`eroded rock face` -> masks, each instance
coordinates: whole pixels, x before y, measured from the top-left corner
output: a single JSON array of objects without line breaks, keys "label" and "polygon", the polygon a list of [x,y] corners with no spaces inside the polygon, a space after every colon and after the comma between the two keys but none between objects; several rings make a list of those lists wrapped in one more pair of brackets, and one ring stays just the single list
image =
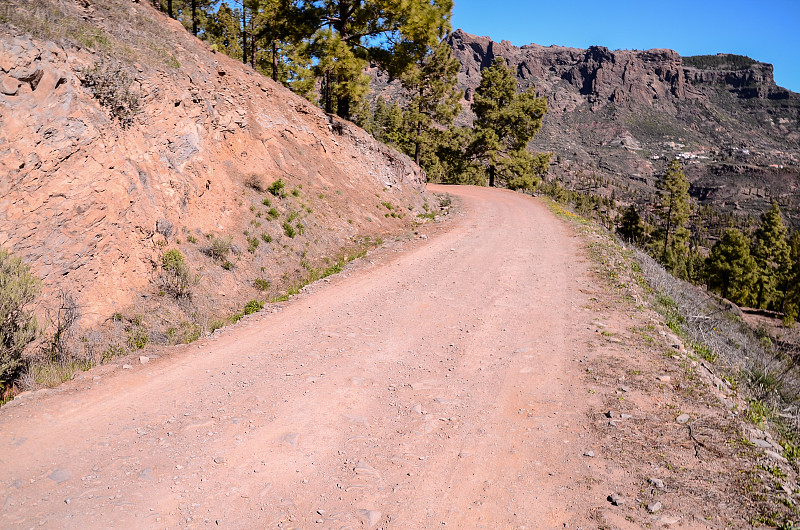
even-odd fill
[{"label": "eroded rock face", "polygon": [[[145,3],[111,3],[162,25],[179,67],[121,61],[134,81],[130,90],[138,96],[141,108],[129,127],[122,127],[111,109],[102,106],[85,84],[85,71],[102,61],[105,54],[68,43],[63,45],[23,36],[23,31],[0,29],[0,243],[31,265],[50,291],[64,288],[77,295],[86,326],[101,321],[149,291],[160,252],[181,240],[183,251],[194,258],[193,271],[203,268],[201,253],[185,243],[188,236],[201,239],[208,234],[231,234],[237,246],[248,246],[242,231],[255,224],[246,179],[253,174],[265,186],[281,177],[289,187],[302,186],[303,221],[314,236],[305,241],[287,240],[287,248],[304,250],[308,260],[334,253],[358,234],[396,231],[408,224],[413,212],[402,220],[382,215],[366,220],[367,205],[375,211],[376,195],[412,210],[421,206],[425,175],[406,157],[379,144],[359,128],[329,116],[305,100],[242,65],[212,50]],[[217,275],[197,287],[222,305],[231,305],[236,293],[248,290],[254,276],[280,277],[280,267],[293,269],[298,265],[254,254],[250,261],[237,263],[238,277]],[[81,5],[62,4],[77,11]]]},{"label": "eroded rock face", "polygon": [[[646,202],[653,192],[655,180],[674,156],[684,157],[687,172],[696,184],[696,197],[704,204],[756,217],[776,199],[795,225],[800,225],[800,199],[796,197],[800,162],[800,95],[776,86],[771,65],[759,62],[737,67],[721,58],[709,69],[687,66],[676,51],[660,49],[642,51],[614,50],[597,45],[585,50],[556,46],[529,45],[518,47],[457,30],[447,38],[455,56],[462,63],[458,84],[465,91],[464,112],[459,118],[460,125],[468,125],[473,117],[468,107],[481,78],[480,71],[501,56],[515,72],[522,90],[534,85],[537,95],[547,97],[548,111],[541,130],[530,146],[535,150],[555,153],[550,173],[573,187],[585,189],[588,176],[601,176],[608,184],[596,193],[614,194],[619,201]],[[727,171],[732,161],[745,165],[744,175]],[[749,192],[753,187],[763,190],[761,196]]]}]

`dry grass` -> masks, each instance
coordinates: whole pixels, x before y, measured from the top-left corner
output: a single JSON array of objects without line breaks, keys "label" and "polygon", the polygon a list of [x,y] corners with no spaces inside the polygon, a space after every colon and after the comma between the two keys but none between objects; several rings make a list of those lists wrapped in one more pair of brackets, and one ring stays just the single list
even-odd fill
[{"label": "dry grass", "polygon": [[800,434],[800,370],[792,358],[781,351],[763,335],[749,328],[743,321],[738,308],[720,299],[706,290],[675,278],[643,251],[635,250],[636,258],[642,269],[642,274],[654,291],[674,301],[676,311],[684,319],[681,326],[689,340],[707,347],[713,355],[714,372],[721,372],[729,382],[742,382],[751,396],[758,399],[774,412],[772,419],[777,421],[785,436],[793,439]]}]

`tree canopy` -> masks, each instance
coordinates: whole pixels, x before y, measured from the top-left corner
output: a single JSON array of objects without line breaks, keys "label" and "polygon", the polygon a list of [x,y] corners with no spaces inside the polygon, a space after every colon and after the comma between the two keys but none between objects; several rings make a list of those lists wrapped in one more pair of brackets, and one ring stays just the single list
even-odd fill
[{"label": "tree canopy", "polygon": [[517,93],[517,80],[502,58],[498,57],[489,68],[483,70],[480,84],[475,93],[472,109],[476,116],[474,124],[475,138],[471,148],[474,158],[482,164],[487,174],[489,186],[495,186],[498,180],[515,187],[527,187],[524,178],[544,173],[550,155],[534,155],[527,150],[528,143],[538,133],[547,110],[546,98],[537,98],[533,87],[521,93]]}]

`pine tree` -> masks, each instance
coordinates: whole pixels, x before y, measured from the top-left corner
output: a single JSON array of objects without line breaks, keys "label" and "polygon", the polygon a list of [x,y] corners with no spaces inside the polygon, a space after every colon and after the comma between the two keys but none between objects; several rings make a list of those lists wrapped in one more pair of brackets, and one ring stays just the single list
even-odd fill
[{"label": "pine tree", "polygon": [[317,0],[304,3],[304,8],[317,17],[318,32],[313,39],[315,44],[310,49],[318,63],[317,72],[322,82],[322,101],[325,109],[347,119],[364,112],[363,70],[370,63],[394,76],[399,76],[420,57],[424,56],[449,30],[453,0]]},{"label": "pine tree", "polygon": [[196,36],[201,35],[205,30],[206,25],[213,16],[213,0],[159,0],[159,5],[162,11],[167,12],[169,16],[180,21],[186,29]]},{"label": "pine tree", "polygon": [[800,232],[794,231],[789,241],[791,269],[787,276],[786,289],[783,307],[784,317],[785,323],[791,324],[797,320],[800,312]]},{"label": "pine tree", "polygon": [[757,266],[754,259],[750,254],[750,241],[738,229],[727,229],[723,236],[712,248],[706,261],[706,281],[708,288],[718,293],[723,297],[739,305],[748,305],[751,301],[755,284]]},{"label": "pine tree", "polygon": [[762,215],[760,224],[754,235],[752,254],[756,261],[758,272],[756,283],[755,302],[758,309],[772,309],[779,308],[783,301],[783,294],[781,287],[785,277],[789,275],[791,267],[790,250],[787,241],[787,234],[778,204],[774,201],[771,208]]},{"label": "pine tree", "polygon": [[209,20],[203,36],[209,43],[213,49],[220,51],[233,58],[241,60],[244,55],[242,47],[241,15],[240,10],[233,9],[226,3],[222,3],[217,10]]},{"label": "pine tree", "polygon": [[658,214],[662,221],[663,246],[661,250],[661,262],[674,274],[685,277],[685,260],[688,253],[687,241],[690,234],[686,226],[689,219],[690,207],[688,191],[689,183],[682,170],[680,163],[677,159],[673,159],[657,184],[659,195]]},{"label": "pine tree", "polygon": [[475,93],[472,109],[476,116],[474,123],[475,138],[471,150],[471,155],[481,162],[488,176],[488,186],[495,186],[497,179],[507,183],[513,179],[538,176],[546,171],[550,155],[532,155],[526,151],[527,145],[541,127],[542,120],[547,111],[546,99],[536,97],[532,87],[525,92],[518,94],[516,79],[501,57],[497,57],[491,67],[483,69],[481,82]]},{"label": "pine tree", "polygon": [[450,48],[443,40],[419,58],[418,62],[409,66],[401,77],[402,84],[410,96],[406,112],[406,119],[409,124],[413,147],[413,157],[418,166],[422,161],[423,148],[428,145],[429,151],[435,149],[433,141],[437,136],[438,131],[450,126],[455,118],[461,110],[460,100],[461,94],[457,87],[457,74],[460,68],[460,62],[453,56]]},{"label": "pine tree", "polygon": [[485,186],[486,182],[484,169],[475,163],[475,158],[471,152],[475,143],[475,131],[470,127],[451,126],[447,130],[439,132],[435,145],[435,155],[432,159],[432,163],[427,166],[426,170],[428,174],[429,181],[452,184],[475,185]]},{"label": "pine tree", "polygon": [[635,205],[631,204],[625,210],[619,224],[617,230],[623,239],[637,244],[641,244],[644,234],[644,227],[639,214],[636,209]]}]

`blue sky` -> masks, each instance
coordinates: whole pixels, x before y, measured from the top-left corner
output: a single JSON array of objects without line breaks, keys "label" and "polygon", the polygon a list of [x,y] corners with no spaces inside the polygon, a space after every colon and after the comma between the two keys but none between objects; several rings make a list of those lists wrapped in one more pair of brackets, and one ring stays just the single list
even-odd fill
[{"label": "blue sky", "polygon": [[638,49],[665,48],[674,49],[683,56],[721,53],[735,53],[773,64],[777,84],[800,93],[800,0],[675,0],[656,2],[648,0],[607,2],[583,0],[540,1],[532,0],[455,0],[452,25],[472,34],[488,36],[497,41],[506,40],[517,46],[533,43],[547,46],[552,44],[581,48],[597,44],[613,49]]}]

